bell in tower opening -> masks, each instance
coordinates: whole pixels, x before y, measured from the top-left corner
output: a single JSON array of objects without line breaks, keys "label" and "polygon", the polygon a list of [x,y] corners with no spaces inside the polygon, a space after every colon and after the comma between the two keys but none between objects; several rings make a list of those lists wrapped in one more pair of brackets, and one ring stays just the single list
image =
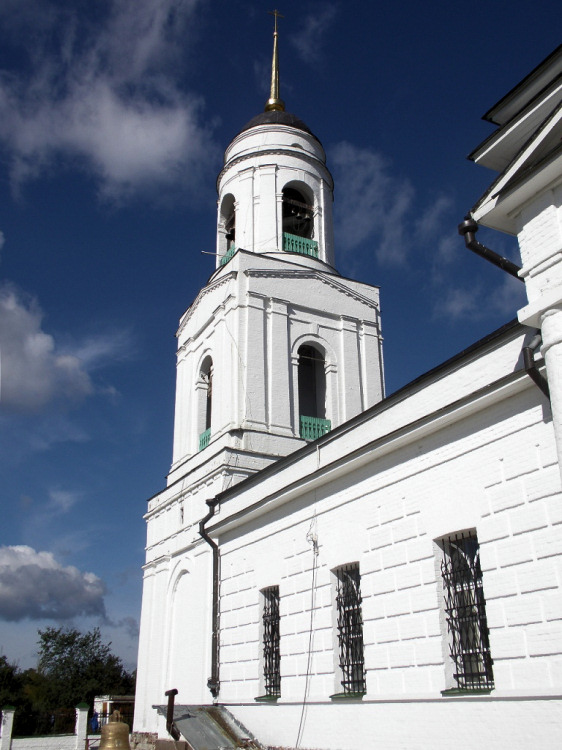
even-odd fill
[{"label": "bell in tower opening", "polygon": [[313,230],[314,226],[313,219],[313,206],[308,203],[302,193],[291,187],[286,187],[283,191],[283,231],[303,238],[312,239],[314,234]]}]

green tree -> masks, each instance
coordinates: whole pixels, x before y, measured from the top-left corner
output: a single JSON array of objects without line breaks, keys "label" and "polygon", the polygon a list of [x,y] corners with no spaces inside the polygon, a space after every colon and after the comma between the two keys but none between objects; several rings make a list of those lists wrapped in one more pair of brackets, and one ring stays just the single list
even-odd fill
[{"label": "green tree", "polygon": [[80,702],[85,702],[92,706],[94,695],[105,694],[131,694],[134,690],[134,678],[125,669],[120,659],[111,652],[111,643],[103,644],[98,627],[86,633],[82,633],[76,629],[69,629],[48,627],[39,631],[38,651],[39,657],[37,672],[42,679],[40,687],[41,699],[44,709],[49,710],[65,707],[74,707]]},{"label": "green tree", "polygon": [[20,706],[23,700],[23,681],[22,674],[16,665],[10,663],[5,655],[0,655],[0,707],[7,705]]},{"label": "green tree", "polygon": [[15,735],[31,734],[36,721],[32,709],[32,701],[29,691],[29,684],[34,674],[34,670],[21,671],[17,665],[10,663],[5,655],[0,655],[0,708],[9,704],[16,708],[15,718],[13,731]]}]

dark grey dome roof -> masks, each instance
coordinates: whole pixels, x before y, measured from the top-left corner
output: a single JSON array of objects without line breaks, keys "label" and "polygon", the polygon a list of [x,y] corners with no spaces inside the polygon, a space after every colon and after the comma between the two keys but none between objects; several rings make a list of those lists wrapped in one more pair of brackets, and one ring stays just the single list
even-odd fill
[{"label": "dark grey dome roof", "polygon": [[264,111],[253,118],[239,131],[241,133],[256,126],[267,124],[278,125],[286,125],[303,131],[311,135],[316,138],[312,132],[305,123],[293,114],[283,111],[274,110],[272,111]]}]

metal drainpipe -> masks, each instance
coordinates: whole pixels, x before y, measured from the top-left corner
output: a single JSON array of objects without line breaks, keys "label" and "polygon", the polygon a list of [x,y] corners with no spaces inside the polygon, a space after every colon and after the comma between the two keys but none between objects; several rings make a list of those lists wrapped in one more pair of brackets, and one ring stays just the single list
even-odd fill
[{"label": "metal drainpipe", "polygon": [[550,399],[550,393],[547,379],[540,373],[535,364],[534,357],[534,353],[542,341],[540,330],[536,330],[536,334],[528,345],[522,348],[522,352],[525,371],[548,399]]},{"label": "metal drainpipe", "polygon": [[213,697],[217,698],[220,686],[219,673],[219,586],[220,582],[219,561],[219,547],[208,534],[205,529],[205,524],[213,517],[215,508],[218,503],[218,498],[205,501],[209,508],[209,513],[199,522],[199,530],[200,536],[212,547],[213,563],[213,580],[212,603],[212,650],[211,677],[207,680],[207,685]]},{"label": "metal drainpipe", "polygon": [[463,221],[458,226],[458,233],[464,237],[466,247],[480,256],[497,266],[522,282],[524,281],[518,274],[521,268],[504,257],[500,255],[483,245],[475,239],[475,234],[478,229],[478,224],[468,213]]},{"label": "metal drainpipe", "polygon": [[[520,267],[483,245],[475,239],[475,234],[478,229],[478,224],[468,213],[463,221],[458,226],[458,233],[464,237],[466,247],[477,254],[500,268],[519,280],[524,281],[519,275]],[[534,360],[534,352],[541,342],[541,332],[537,330],[535,336],[528,346],[522,348],[524,367],[527,373],[547,398],[551,399],[547,379],[537,370]]]},{"label": "metal drainpipe", "polygon": [[166,724],[166,728],[168,732],[176,742],[180,740],[181,735],[174,722],[174,705],[175,697],[178,693],[178,690],[174,688],[165,692],[165,694],[168,698]]}]

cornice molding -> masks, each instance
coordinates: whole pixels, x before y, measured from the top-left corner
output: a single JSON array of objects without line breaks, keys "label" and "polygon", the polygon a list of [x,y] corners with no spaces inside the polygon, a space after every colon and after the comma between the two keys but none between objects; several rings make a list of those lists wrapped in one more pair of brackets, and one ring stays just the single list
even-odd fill
[{"label": "cornice molding", "polygon": [[200,290],[193,302],[181,319],[176,335],[178,338],[193,315],[195,310],[204,296],[224,285],[231,280],[235,280],[238,273],[237,271],[230,271],[229,273],[217,279]]},{"label": "cornice molding", "polygon": [[298,269],[292,270],[281,270],[245,269],[244,274],[249,277],[262,278],[273,278],[300,279],[305,280],[316,279],[337,291],[361,303],[366,305],[372,309],[379,310],[379,304],[362,295],[344,284],[321,272],[311,269],[302,270]]},{"label": "cornice molding", "polygon": [[[217,178],[217,192],[219,192],[219,184],[225,173],[238,164],[244,161],[264,156],[288,156],[298,158],[316,167],[320,166],[327,176],[330,189],[333,190],[334,186],[333,178],[327,166],[317,157],[311,155],[306,152],[297,152],[292,149],[279,148],[275,149],[265,149],[244,154],[234,158],[223,167]],[[275,164],[276,167],[280,165]]]}]

